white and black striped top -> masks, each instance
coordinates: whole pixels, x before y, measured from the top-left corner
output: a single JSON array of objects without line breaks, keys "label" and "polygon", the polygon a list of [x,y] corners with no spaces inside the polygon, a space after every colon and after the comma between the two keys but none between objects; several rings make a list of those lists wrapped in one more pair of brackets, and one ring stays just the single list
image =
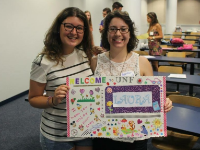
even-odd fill
[{"label": "white and black striped top", "polygon": [[[46,83],[46,95],[49,96],[53,96],[54,94],[55,89],[59,86],[63,84],[66,84],[66,77],[73,76],[81,77],[92,76],[93,74],[90,68],[88,60],[85,53],[81,50],[75,49],[72,54],[66,55],[64,56],[65,60],[63,64],[63,66],[60,64],[56,65],[56,62],[50,61],[47,59],[45,55],[43,56],[41,55],[36,58],[33,63],[30,75],[30,79],[40,83]],[[48,108],[44,110],[42,114],[40,128],[41,132],[45,137],[54,141],[73,141],[82,139],[84,138],[71,138],[67,137],[67,129],[66,108],[66,99],[62,99],[64,100],[57,106],[52,108]]]}]

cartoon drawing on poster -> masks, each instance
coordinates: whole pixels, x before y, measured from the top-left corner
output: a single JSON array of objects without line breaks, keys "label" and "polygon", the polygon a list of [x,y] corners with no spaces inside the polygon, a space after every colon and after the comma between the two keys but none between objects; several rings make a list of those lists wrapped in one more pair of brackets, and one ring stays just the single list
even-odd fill
[{"label": "cartoon drawing on poster", "polygon": [[105,137],[109,138],[118,137],[154,137],[165,136],[167,135],[166,120],[166,115],[164,111],[164,105],[166,97],[166,81],[165,77],[160,76],[142,77],[131,77],[112,76],[108,77],[99,77],[71,78],[66,78],[66,84],[70,86],[70,90],[66,96],[67,116],[67,137]]}]

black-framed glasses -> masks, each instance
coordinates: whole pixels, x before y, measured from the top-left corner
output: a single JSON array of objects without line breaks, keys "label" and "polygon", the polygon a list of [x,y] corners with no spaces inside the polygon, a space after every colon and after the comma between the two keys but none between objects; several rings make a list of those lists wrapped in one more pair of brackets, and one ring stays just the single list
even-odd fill
[{"label": "black-framed glasses", "polygon": [[110,27],[109,29],[108,27],[108,32],[111,33],[116,33],[119,29],[120,33],[124,34],[129,32],[129,28],[127,28],[123,27],[118,29],[119,28],[114,27]]},{"label": "black-framed glasses", "polygon": [[72,32],[74,28],[76,28],[76,32],[81,34],[82,33],[84,32],[85,28],[85,27],[80,25],[76,26],[72,25],[74,24],[68,23],[60,23],[63,24],[66,31],[71,32]]}]

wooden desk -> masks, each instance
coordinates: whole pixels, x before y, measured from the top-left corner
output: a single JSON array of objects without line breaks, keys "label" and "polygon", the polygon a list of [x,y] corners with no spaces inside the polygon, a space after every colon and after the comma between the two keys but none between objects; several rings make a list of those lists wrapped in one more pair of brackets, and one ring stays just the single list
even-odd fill
[{"label": "wooden desk", "polygon": [[173,103],[173,107],[174,106],[171,111],[167,113],[167,128],[170,130],[172,130],[188,134],[191,134],[196,136],[200,136],[200,108],[176,103]]}]

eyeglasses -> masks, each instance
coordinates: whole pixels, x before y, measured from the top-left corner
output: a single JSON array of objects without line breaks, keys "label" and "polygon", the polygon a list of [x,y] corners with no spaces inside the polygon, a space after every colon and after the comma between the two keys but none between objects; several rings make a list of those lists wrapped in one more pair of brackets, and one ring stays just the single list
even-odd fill
[{"label": "eyeglasses", "polygon": [[129,32],[129,28],[122,28],[118,29],[115,27],[110,27],[109,29],[108,27],[108,32],[111,33],[115,33],[119,30],[121,34],[124,34]]},{"label": "eyeglasses", "polygon": [[74,28],[76,28],[76,32],[81,34],[82,33],[84,32],[85,28],[85,27],[80,25],[76,26],[72,25],[74,24],[66,23],[60,23],[63,24],[66,31],[71,32],[72,32]]}]

